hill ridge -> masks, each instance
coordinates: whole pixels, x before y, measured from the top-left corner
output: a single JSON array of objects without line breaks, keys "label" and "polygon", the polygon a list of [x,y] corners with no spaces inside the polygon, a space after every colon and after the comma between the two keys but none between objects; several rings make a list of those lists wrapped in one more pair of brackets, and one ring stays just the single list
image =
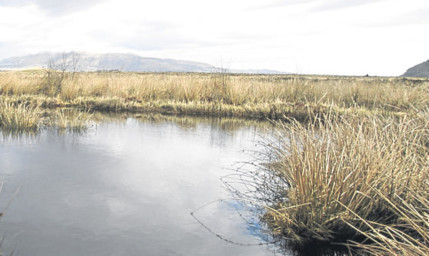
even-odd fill
[{"label": "hill ridge", "polygon": [[[166,58],[144,57],[135,54],[127,53],[99,53],[77,52],[43,52],[39,53],[7,58],[0,61],[0,70],[30,69],[33,68],[48,68],[71,71],[87,71],[114,70],[132,72],[197,72],[210,73],[217,72],[222,69],[206,63],[193,61],[181,60]],[[229,71],[235,73],[245,73],[284,74],[286,73],[273,70],[261,69],[240,70],[234,69]]]},{"label": "hill ridge", "polygon": [[407,77],[429,77],[429,60],[425,61],[412,67],[407,70],[402,76]]}]

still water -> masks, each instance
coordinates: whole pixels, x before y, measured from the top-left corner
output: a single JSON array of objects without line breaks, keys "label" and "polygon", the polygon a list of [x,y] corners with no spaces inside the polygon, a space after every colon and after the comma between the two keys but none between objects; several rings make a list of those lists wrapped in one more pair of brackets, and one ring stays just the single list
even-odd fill
[{"label": "still water", "polygon": [[[2,251],[9,252],[14,251],[14,255],[164,255],[275,255],[275,249],[268,245],[246,246],[226,242],[213,234],[217,234],[225,239],[244,244],[257,244],[265,241],[259,232],[251,228],[230,201],[221,199],[232,197],[219,179],[233,172],[237,163],[250,159],[247,150],[254,148],[262,130],[250,124],[237,126],[220,120],[190,121],[144,121],[133,118],[126,118],[119,121],[109,120],[91,127],[85,134],[61,133],[55,130],[44,130],[39,135],[14,137],[0,135],[0,176],[4,178],[3,189],[0,195],[0,211],[5,211],[0,223],[0,235],[5,235]],[[194,210],[196,217],[213,232],[211,233],[190,215]]]}]

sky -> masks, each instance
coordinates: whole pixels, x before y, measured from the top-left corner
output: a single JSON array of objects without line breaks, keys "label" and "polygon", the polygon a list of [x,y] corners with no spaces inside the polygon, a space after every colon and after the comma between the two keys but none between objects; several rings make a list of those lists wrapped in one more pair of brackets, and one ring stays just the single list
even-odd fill
[{"label": "sky", "polygon": [[48,51],[81,51],[99,53],[132,53],[147,57],[168,58],[203,62],[228,69],[268,69],[301,74],[361,75],[395,76],[403,74],[407,69],[429,59],[429,1],[425,0],[218,0],[159,0],[155,1],[137,0],[77,0],[71,1],[49,0],[0,0],[0,59]]}]

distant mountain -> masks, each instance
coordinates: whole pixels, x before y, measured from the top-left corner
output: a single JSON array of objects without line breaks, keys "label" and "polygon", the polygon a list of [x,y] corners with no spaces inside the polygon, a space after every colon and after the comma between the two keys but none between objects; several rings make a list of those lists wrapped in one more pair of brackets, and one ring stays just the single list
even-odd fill
[{"label": "distant mountain", "polygon": [[125,71],[142,72],[213,72],[216,68],[211,65],[197,62],[167,59],[151,58],[141,57],[137,55],[116,53],[98,54],[82,53],[71,52],[67,53],[42,53],[17,57],[8,58],[0,61],[0,69],[13,69],[44,68],[63,69],[70,71],[74,70],[79,71],[115,70]]},{"label": "distant mountain", "polygon": [[402,76],[409,77],[429,77],[429,60],[412,67],[405,72]]},{"label": "distant mountain", "polygon": [[[47,52],[10,58],[0,60],[0,70],[30,69],[33,68],[48,68],[71,71],[87,71],[110,70],[137,72],[204,72],[206,73],[217,72],[221,69],[209,64],[198,62],[179,60],[142,57],[137,55],[131,54],[113,53],[99,54],[85,53],[83,52],[53,53]],[[281,74],[281,72],[270,70],[230,70],[231,73],[250,73]]]}]

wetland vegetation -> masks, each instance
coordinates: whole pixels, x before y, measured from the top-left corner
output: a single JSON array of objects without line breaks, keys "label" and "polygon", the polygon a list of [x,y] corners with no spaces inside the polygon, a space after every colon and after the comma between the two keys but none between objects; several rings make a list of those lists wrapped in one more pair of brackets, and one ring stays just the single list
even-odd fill
[{"label": "wetland vegetation", "polygon": [[427,109],[418,113],[413,117],[406,116],[398,118],[369,116],[362,118],[327,117],[317,118],[305,125],[294,120],[287,124],[279,123],[279,133],[273,140],[266,144],[266,152],[254,174],[258,178],[247,182],[258,190],[260,202],[268,209],[263,217],[275,234],[289,240],[298,248],[305,248],[312,244],[339,243],[347,244],[352,250],[360,249],[372,255],[428,255],[429,248],[429,114]]},{"label": "wetland vegetation", "polygon": [[249,164],[256,167],[252,174],[254,179],[246,180],[248,187],[257,189],[259,202],[266,211],[261,217],[275,236],[292,241],[299,248],[310,244],[337,243],[345,244],[354,253],[366,252],[372,255],[429,255],[429,80],[424,78],[356,77],[322,76],[205,74],[96,72],[74,73],[38,70],[0,72],[0,128],[5,131],[11,130],[35,132],[42,127],[54,126],[60,129],[83,130],[97,117],[92,111],[132,112],[142,118],[167,118],[158,114],[195,115],[217,117],[239,117],[274,120],[278,135],[263,142],[265,149],[259,157]]},{"label": "wetland vegetation", "polygon": [[324,114],[328,112],[343,115],[366,115],[371,114],[394,115],[402,115],[415,108],[421,108],[429,103],[428,95],[429,80],[422,78],[351,77],[279,75],[237,75],[224,73],[210,74],[180,73],[135,73],[113,72],[61,72],[40,70],[0,72],[0,94],[2,99],[6,98],[11,102],[22,102],[43,107],[74,107],[104,111],[123,111],[212,116],[227,116],[272,119],[294,118],[298,120],[306,120],[310,117],[309,113]]}]

